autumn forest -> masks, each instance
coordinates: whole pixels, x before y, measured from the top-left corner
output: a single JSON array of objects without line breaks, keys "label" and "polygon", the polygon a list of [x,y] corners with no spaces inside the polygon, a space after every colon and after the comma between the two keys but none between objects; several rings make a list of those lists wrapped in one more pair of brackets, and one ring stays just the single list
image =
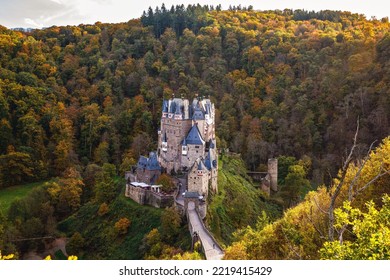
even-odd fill
[{"label": "autumn forest", "polygon": [[[0,249],[5,253],[16,252],[21,257],[25,252],[44,247],[40,242],[18,241],[38,236],[65,235],[71,239],[69,251],[86,258],[168,258],[189,250],[181,221],[174,230],[166,221],[175,214],[129,205],[138,216],[151,216],[151,221],[139,221],[138,228],[145,227],[131,242],[131,250],[141,252],[133,255],[111,248],[96,248],[86,241],[88,237],[75,217],[93,217],[119,222],[105,232],[100,246],[113,239],[120,245],[136,221],[121,210],[128,203],[117,198],[122,190],[122,176],[143,155],[156,148],[163,97],[208,97],[216,104],[216,136],[221,159],[227,168],[229,156],[242,170],[246,181],[245,171],[265,171],[268,158],[279,158],[280,193],[268,197],[259,190],[251,190],[256,204],[253,209],[240,209],[245,214],[249,210],[255,219],[238,221],[240,207],[225,209],[211,206],[208,224],[226,249],[226,259],[309,259],[332,258],[348,259],[389,258],[390,225],[387,216],[390,210],[389,190],[390,144],[388,137],[390,129],[390,19],[367,19],[362,15],[336,11],[311,12],[303,10],[254,11],[252,7],[233,7],[222,11],[220,6],[181,5],[169,7],[161,6],[144,12],[141,18],[118,24],[96,22],[92,25],[56,26],[33,30],[13,30],[0,26],[0,190],[36,182],[46,182],[23,199],[15,200],[6,211],[0,212]],[[224,215],[229,217],[229,231],[222,224]],[[225,184],[242,184],[238,179],[226,179]],[[374,233],[378,234],[375,244],[370,243]],[[234,201],[235,193],[225,198]],[[194,257],[188,253],[180,258]],[[159,246],[158,253],[151,252]]]}]

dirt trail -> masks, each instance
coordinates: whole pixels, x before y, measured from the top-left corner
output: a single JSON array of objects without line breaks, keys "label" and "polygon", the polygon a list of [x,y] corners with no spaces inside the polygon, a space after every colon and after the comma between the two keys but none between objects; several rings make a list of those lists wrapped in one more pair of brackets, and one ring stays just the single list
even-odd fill
[{"label": "dirt trail", "polygon": [[24,260],[41,260],[45,258],[45,257],[49,255],[54,256],[55,252],[59,250],[61,250],[64,255],[68,256],[66,249],[67,238],[62,237],[64,238],[59,238],[55,239],[52,241],[47,243],[45,247],[45,251],[41,254],[39,254],[35,251],[31,251],[25,254],[23,257]]}]

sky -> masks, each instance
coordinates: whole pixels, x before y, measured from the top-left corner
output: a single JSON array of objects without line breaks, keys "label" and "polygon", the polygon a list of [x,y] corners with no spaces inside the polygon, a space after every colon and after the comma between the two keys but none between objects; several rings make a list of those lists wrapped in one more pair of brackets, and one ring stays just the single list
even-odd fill
[{"label": "sky", "polygon": [[112,23],[125,22],[135,18],[139,18],[150,5],[153,9],[163,3],[169,8],[173,5],[182,4],[186,5],[191,4],[202,4],[215,5],[222,4],[222,9],[227,9],[230,5],[253,6],[255,10],[296,9],[301,9],[318,11],[327,9],[334,10],[350,11],[356,13],[365,14],[368,19],[374,16],[379,19],[386,17],[390,17],[390,0],[259,0],[255,1],[245,0],[173,0],[158,1],[150,0],[0,0],[0,25],[10,28],[22,27],[27,28],[36,28],[49,27],[55,25],[59,26],[66,25],[92,24],[98,21],[105,23]]}]

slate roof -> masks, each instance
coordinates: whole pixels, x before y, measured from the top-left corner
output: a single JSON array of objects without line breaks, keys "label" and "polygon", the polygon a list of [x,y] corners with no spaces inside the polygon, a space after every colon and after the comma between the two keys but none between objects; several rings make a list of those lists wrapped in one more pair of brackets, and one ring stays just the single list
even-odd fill
[{"label": "slate roof", "polygon": [[157,158],[157,154],[154,152],[150,152],[149,157],[150,158],[148,158],[144,156],[140,156],[137,166],[139,168],[145,169],[148,170],[161,170],[161,168],[158,162]]},{"label": "slate roof", "polygon": [[162,111],[162,112],[166,112],[167,114],[168,110],[168,100],[163,100]]},{"label": "slate roof", "polygon": [[204,120],[205,118],[203,111],[199,108],[196,108],[194,111],[192,119],[195,120]]},{"label": "slate roof", "polygon": [[198,128],[197,124],[196,124],[194,125],[193,125],[188,134],[185,140],[187,144],[198,145],[204,145],[205,142],[202,137]]},{"label": "slate roof", "polygon": [[204,163],[205,161],[205,166],[206,166],[208,170],[210,170],[214,168],[217,168],[217,161],[215,156],[214,155],[214,154],[210,148],[207,154]]},{"label": "slate roof", "polygon": [[209,141],[209,148],[211,149],[215,149],[215,144],[213,140],[211,138]]},{"label": "slate roof", "polygon": [[199,198],[199,193],[197,192],[188,192],[188,191],[184,193],[184,198]]},{"label": "slate roof", "polygon": [[137,164],[137,167],[140,168],[146,168],[148,160],[148,158],[143,156],[140,156],[139,160]]},{"label": "slate roof", "polygon": [[[183,102],[187,99],[177,98],[167,100],[163,100],[162,111],[164,113],[169,113],[177,115],[181,115],[183,119],[185,118],[184,113],[187,110],[190,115],[185,117],[195,120],[205,120],[205,114],[210,114],[212,109],[212,103],[208,100],[198,100],[196,97],[191,104]],[[185,108],[186,105],[189,108]]]},{"label": "slate roof", "polygon": [[200,159],[198,165],[198,171],[207,170],[204,164],[202,159]]}]

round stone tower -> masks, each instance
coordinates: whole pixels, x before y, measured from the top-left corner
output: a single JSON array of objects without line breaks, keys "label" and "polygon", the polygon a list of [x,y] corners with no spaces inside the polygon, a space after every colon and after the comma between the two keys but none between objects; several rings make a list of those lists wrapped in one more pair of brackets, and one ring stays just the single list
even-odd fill
[{"label": "round stone tower", "polygon": [[268,160],[268,173],[270,177],[270,186],[272,191],[276,192],[278,191],[278,187],[277,183],[278,179],[278,161],[276,158],[272,158]]}]

